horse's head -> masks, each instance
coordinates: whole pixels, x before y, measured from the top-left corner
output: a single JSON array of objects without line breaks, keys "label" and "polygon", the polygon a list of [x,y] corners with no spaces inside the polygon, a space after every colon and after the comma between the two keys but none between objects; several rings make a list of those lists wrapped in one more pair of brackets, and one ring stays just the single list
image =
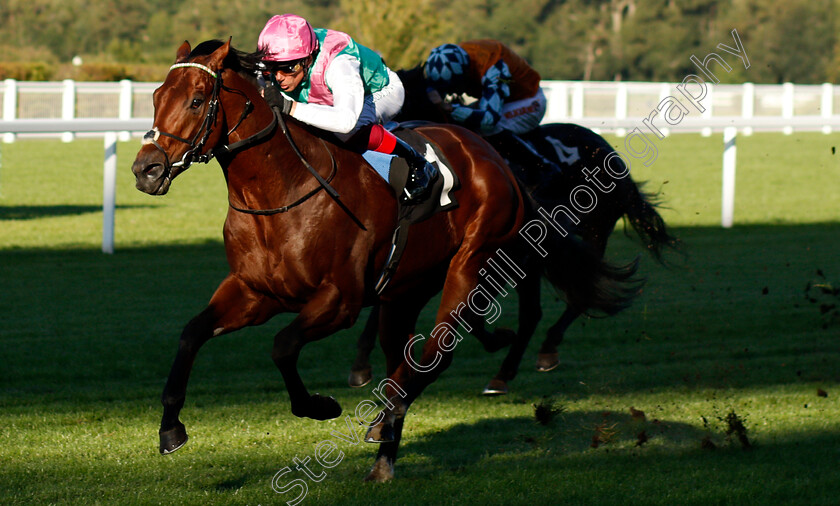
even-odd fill
[{"label": "horse's head", "polygon": [[219,99],[223,63],[230,50],[230,40],[208,54],[190,56],[191,49],[189,43],[185,41],[178,50],[176,60],[163,83],[154,93],[154,128],[143,137],[143,144],[132,167],[136,180],[136,188],[148,194],[162,195],[167,192],[172,180],[196,161],[208,161],[210,152],[223,133],[221,126],[225,120],[219,117],[220,107]]}]

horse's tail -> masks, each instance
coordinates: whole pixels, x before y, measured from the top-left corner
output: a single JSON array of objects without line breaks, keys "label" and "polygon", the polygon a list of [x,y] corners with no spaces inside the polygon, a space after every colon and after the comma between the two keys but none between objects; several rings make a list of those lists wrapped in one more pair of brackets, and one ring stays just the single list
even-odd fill
[{"label": "horse's tail", "polygon": [[[627,190],[621,193],[622,202],[626,220],[632,227],[652,256],[661,264],[666,264],[662,254],[667,249],[679,252],[681,244],[679,239],[672,235],[658,211],[661,206],[661,201],[658,193],[643,192],[641,185],[627,178]],[[625,235],[629,234],[625,226]]]},{"label": "horse's tail", "polygon": [[576,237],[571,235],[564,238],[558,234],[551,234],[558,236],[552,240],[546,240],[543,244],[549,252],[543,263],[543,273],[552,285],[563,292],[568,305],[592,316],[601,315],[613,315],[630,306],[645,281],[635,277],[639,263],[639,256],[626,265],[614,265],[605,261],[586,244]]},{"label": "horse's tail", "polygon": [[[602,256],[589,245],[573,234],[564,235],[559,231],[541,220],[541,225],[533,224],[546,232],[540,236],[539,246],[540,250],[534,259],[539,262],[543,274],[571,307],[591,316],[612,315],[630,306],[645,280],[635,277],[639,262],[639,256],[626,265],[614,265],[603,260]],[[538,213],[530,213],[535,219]],[[530,204],[537,206],[532,199]],[[528,239],[529,245],[534,243]],[[523,237],[530,237],[527,233]]]}]

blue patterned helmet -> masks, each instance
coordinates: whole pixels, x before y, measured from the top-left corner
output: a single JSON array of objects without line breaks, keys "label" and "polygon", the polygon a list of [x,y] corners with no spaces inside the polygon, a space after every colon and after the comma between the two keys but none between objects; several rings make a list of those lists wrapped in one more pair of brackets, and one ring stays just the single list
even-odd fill
[{"label": "blue patterned helmet", "polygon": [[465,50],[454,44],[444,44],[433,49],[427,59],[425,67],[425,74],[430,84],[442,87],[448,87],[459,81],[462,76],[466,73],[469,62],[469,57]]}]

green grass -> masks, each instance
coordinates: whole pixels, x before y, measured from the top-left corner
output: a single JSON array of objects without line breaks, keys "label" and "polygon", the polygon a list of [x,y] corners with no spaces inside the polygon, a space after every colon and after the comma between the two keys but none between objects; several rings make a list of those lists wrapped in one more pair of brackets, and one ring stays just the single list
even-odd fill
[{"label": "green grass", "polygon": [[[281,504],[295,495],[272,492],[272,476],[297,458],[313,457],[317,443],[332,438],[345,457],[320,483],[310,482],[305,504],[618,504],[835,504],[840,488],[840,323],[820,313],[819,303],[840,303],[828,294],[814,304],[805,298],[806,283],[819,280],[818,269],[833,283],[840,283],[840,162],[831,153],[840,136],[759,134],[738,139],[738,173],[734,229],[720,229],[721,136],[676,135],[661,142],[659,157],[653,167],[633,166],[634,177],[662,190],[669,208],[662,213],[685,243],[689,256],[682,266],[667,270],[643,256],[641,270],[649,280],[635,306],[613,318],[581,320],[571,329],[561,349],[561,368],[545,375],[532,369],[538,342],[560,311],[549,290],[544,291],[545,318],[507,397],[487,399],[478,394],[501,361],[501,355],[487,355],[471,337],[459,344],[452,367],[411,406],[394,481],[383,485],[362,483],[376,446],[343,442],[330,435],[333,430],[346,430],[343,420],[319,422],[292,417],[283,383],[270,358],[271,337],[289,317],[209,342],[199,354],[182,416],[192,439],[181,451],[165,458],[156,453],[160,395],[183,325],[202,308],[227,269],[220,238],[226,207],[224,181],[216,166],[195,166],[176,180],[168,197],[156,198],[137,193],[128,167],[138,143],[119,144],[115,255],[101,255],[102,141],[24,141],[0,146],[0,470],[0,503]],[[371,395],[371,387],[351,391],[345,383],[359,326],[304,349],[300,371],[311,390],[336,396],[347,413]],[[608,256],[616,261],[632,258],[640,249],[619,232],[613,238]],[[747,450],[727,431],[726,416],[733,412],[743,419],[752,448]],[[547,425],[538,424],[533,413],[546,396],[562,409]],[[515,301],[504,300],[503,325],[515,323]],[[432,306],[421,317],[419,330],[433,328]],[[646,413],[644,422],[630,417],[630,406]],[[373,367],[380,376],[384,366],[377,351]],[[296,470],[280,483],[305,476]],[[642,429],[649,441],[637,446]]]}]

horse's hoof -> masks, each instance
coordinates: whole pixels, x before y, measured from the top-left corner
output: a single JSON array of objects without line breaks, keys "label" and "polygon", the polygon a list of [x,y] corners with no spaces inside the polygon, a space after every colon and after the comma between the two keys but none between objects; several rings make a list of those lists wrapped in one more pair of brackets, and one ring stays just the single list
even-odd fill
[{"label": "horse's hoof", "polygon": [[368,428],[365,438],[365,442],[372,443],[384,443],[393,442],[395,439],[394,429],[393,424],[381,422]]},{"label": "horse's hoof", "polygon": [[376,461],[369,474],[364,479],[365,482],[374,482],[381,483],[389,481],[394,478],[394,468],[393,463],[389,462],[386,457],[379,457]]},{"label": "horse's hoof", "polygon": [[498,328],[491,335],[492,337],[483,341],[482,343],[486,351],[492,353],[500,350],[508,346],[517,339],[516,332],[510,329]]},{"label": "horse's hoof", "polygon": [[366,368],[361,370],[352,370],[349,376],[348,381],[349,386],[355,388],[360,388],[366,386],[372,379],[372,370],[370,366]]},{"label": "horse's hoof", "polygon": [[316,393],[310,397],[310,407],[311,413],[309,417],[318,420],[325,420],[338,418],[342,414],[342,409],[339,403],[331,396],[322,396]]},{"label": "horse's hoof", "polygon": [[547,372],[553,370],[559,366],[559,355],[556,351],[552,353],[539,353],[536,364],[537,371],[543,372]]},{"label": "horse's hoof", "polygon": [[188,437],[183,424],[179,423],[176,427],[168,430],[159,432],[160,440],[159,452],[163,455],[171,454],[181,448],[187,441]]},{"label": "horse's hoof", "polygon": [[490,380],[490,381],[484,389],[482,393],[486,396],[495,396],[504,395],[508,393],[508,388],[506,382],[495,378]]},{"label": "horse's hoof", "polygon": [[316,393],[310,397],[307,405],[301,409],[293,407],[291,412],[298,417],[305,417],[322,421],[336,418],[341,415],[342,409],[339,403],[331,396],[322,396]]}]

